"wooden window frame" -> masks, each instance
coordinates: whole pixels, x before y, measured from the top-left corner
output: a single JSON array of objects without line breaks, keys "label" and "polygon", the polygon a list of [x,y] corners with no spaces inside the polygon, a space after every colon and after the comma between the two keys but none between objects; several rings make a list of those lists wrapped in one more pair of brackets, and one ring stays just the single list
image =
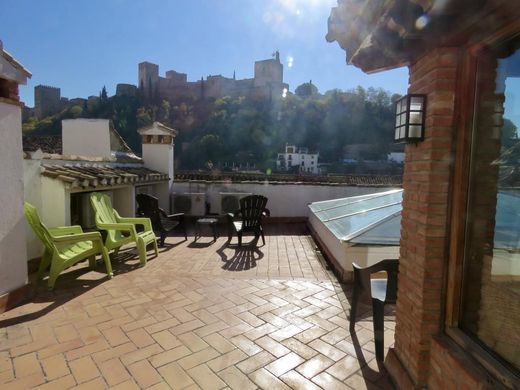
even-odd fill
[{"label": "wooden window frame", "polygon": [[483,48],[497,45],[502,42],[514,39],[520,39],[520,21],[517,21],[480,42],[468,45],[465,49],[458,81],[455,106],[458,114],[455,120],[456,127],[455,154],[454,168],[451,182],[450,225],[448,263],[445,285],[445,306],[444,329],[446,334],[457,344],[488,371],[488,384],[500,384],[514,390],[516,385],[520,380],[520,376],[498,356],[471,337],[459,327],[459,320],[463,287],[464,263],[464,252],[466,248],[465,231],[467,222],[466,215],[468,201],[470,178],[471,151],[475,125],[475,113],[478,102],[477,79],[477,66],[478,56]]}]

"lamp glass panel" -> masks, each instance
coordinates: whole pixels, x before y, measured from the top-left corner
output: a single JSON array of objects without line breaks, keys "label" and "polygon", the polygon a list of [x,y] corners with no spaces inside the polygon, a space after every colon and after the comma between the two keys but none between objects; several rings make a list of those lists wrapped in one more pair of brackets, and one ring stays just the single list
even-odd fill
[{"label": "lamp glass panel", "polygon": [[400,136],[400,128],[398,127],[396,127],[395,132],[394,138],[395,140],[399,140],[400,139],[399,134]]},{"label": "lamp glass panel", "polygon": [[409,123],[412,124],[422,124],[423,115],[422,112],[410,112],[410,119]]},{"label": "lamp glass panel", "polygon": [[421,138],[421,134],[422,126],[418,125],[412,125],[410,126],[409,127],[409,135],[408,133],[409,138]]},{"label": "lamp glass panel", "polygon": [[399,138],[402,139],[406,138],[406,126],[402,126],[400,129],[400,134]]},{"label": "lamp glass panel", "polygon": [[410,106],[410,110],[413,111],[421,111],[423,110],[424,98],[422,97],[417,96],[413,96],[411,97]]},{"label": "lamp glass panel", "polygon": [[407,123],[406,120],[406,112],[405,112],[399,116],[401,117],[400,121],[401,125],[405,125]]}]

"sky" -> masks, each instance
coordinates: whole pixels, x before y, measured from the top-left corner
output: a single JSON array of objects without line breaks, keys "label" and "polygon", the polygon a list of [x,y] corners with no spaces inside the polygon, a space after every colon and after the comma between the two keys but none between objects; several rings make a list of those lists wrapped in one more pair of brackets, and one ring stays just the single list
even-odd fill
[{"label": "sky", "polygon": [[171,69],[188,74],[189,82],[217,74],[232,78],[234,70],[238,79],[253,77],[254,61],[270,58],[277,49],[284,67],[284,80],[293,92],[298,85],[311,80],[321,93],[334,88],[346,90],[357,86],[382,88],[393,93],[406,93],[408,82],[408,70],[404,68],[368,75],[353,66],[346,64],[345,53],[336,42],[328,43],[325,39],[328,15],[338,0],[74,0],[0,0],[3,17],[0,26],[0,37],[5,49],[34,74],[26,86],[20,86],[21,99],[29,106],[33,106],[34,86],[42,84],[61,88],[61,96],[70,98],[97,95],[105,85],[109,95],[114,95],[117,83],[137,84],[138,62],[148,61],[158,64],[160,75]]}]

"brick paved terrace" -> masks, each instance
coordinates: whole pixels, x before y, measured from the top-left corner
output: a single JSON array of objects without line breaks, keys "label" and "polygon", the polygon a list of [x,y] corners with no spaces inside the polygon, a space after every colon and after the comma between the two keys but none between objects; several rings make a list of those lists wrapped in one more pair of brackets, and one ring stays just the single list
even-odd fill
[{"label": "brick paved terrace", "polygon": [[[131,389],[256,389],[393,389],[383,368],[375,361],[372,324],[368,305],[357,323],[355,336],[348,332],[349,287],[339,285],[315,252],[313,242],[304,225],[267,225],[265,246],[236,248],[236,236],[229,247],[225,236],[213,242],[209,235],[193,242],[193,235],[186,242],[180,237],[170,237],[157,258],[151,257],[145,268],[139,268],[136,253],[132,250],[123,251],[112,259],[115,278],[107,280],[102,264],[93,272],[83,262],[70,269],[58,279],[55,290],[49,293],[42,284],[31,302],[0,315],[0,389],[32,388]],[[393,343],[393,316],[385,320],[385,348]]]}]

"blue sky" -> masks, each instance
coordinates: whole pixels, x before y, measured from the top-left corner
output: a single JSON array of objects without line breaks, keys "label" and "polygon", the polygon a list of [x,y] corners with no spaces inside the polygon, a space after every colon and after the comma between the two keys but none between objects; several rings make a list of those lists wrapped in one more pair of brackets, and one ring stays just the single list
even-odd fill
[{"label": "blue sky", "polygon": [[[0,36],[5,48],[34,74],[27,86],[21,87],[21,98],[29,106],[33,106],[33,86],[40,84],[60,87],[62,96],[71,98],[97,95],[105,84],[110,95],[114,94],[117,82],[137,84],[137,63],[147,61],[158,63],[161,75],[170,68],[188,74],[188,80],[194,80],[213,74],[221,74],[230,78],[235,70],[237,79],[253,77],[254,61],[268,58],[278,49],[284,65],[284,79],[293,91],[299,85],[310,80],[323,92],[333,88],[350,89],[358,85],[384,88],[392,92],[406,93],[409,75],[405,68],[368,75],[345,63],[345,52],[335,43],[326,43],[327,20],[331,7],[336,6],[336,0],[148,0],[88,0],[78,1],[56,0],[50,1],[2,0],[3,21],[0,25]],[[288,67],[289,58],[293,58],[292,67]]]}]

